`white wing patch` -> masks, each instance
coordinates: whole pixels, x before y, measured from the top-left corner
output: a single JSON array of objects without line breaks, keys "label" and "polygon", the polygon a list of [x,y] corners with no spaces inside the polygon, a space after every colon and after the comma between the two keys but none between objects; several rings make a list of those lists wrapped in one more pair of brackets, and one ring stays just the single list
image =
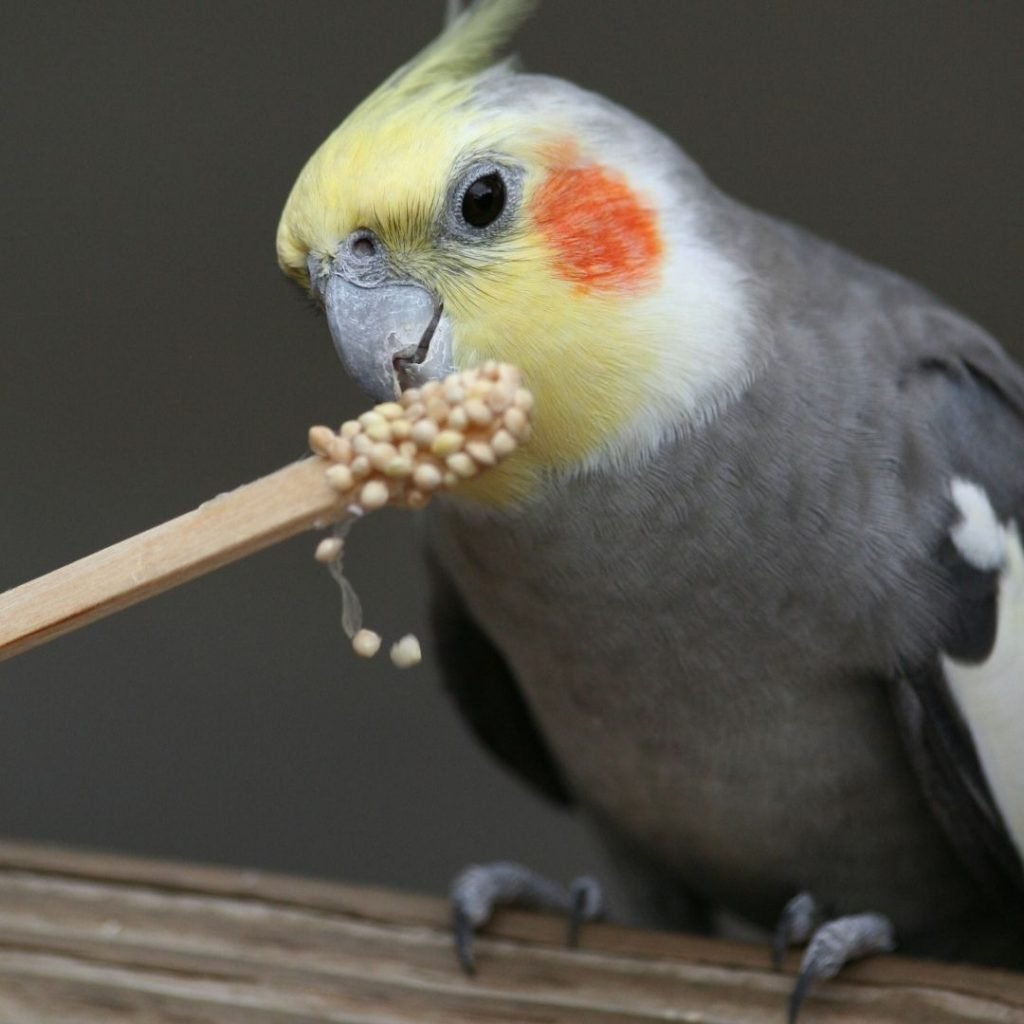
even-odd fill
[{"label": "white wing patch", "polygon": [[943,657],[943,666],[950,690],[971,733],[986,778],[1004,822],[1019,854],[1024,858],[1024,554],[1016,524],[1000,525],[985,492],[975,484],[955,479],[951,489],[962,519],[951,531],[952,539],[965,559],[979,569],[1001,569],[996,640],[991,656],[981,665],[968,665]]},{"label": "white wing patch", "polygon": [[952,540],[963,558],[977,570],[993,570],[1002,568],[1006,560],[1007,548],[1007,530],[999,523],[985,491],[976,484],[962,479],[954,479],[951,484],[951,494],[962,519],[950,530]]}]

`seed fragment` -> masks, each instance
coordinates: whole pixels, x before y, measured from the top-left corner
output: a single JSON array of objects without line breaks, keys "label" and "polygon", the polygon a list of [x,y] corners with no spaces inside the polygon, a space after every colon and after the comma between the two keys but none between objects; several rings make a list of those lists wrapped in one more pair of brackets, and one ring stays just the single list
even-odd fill
[{"label": "seed fragment", "polygon": [[374,423],[366,427],[365,434],[372,442],[389,442],[392,436],[392,430],[390,425],[386,422]]},{"label": "seed fragment", "polygon": [[327,427],[318,425],[310,428],[308,436],[309,447],[315,453],[323,457],[329,457],[330,447],[335,438],[334,432]]},{"label": "seed fragment", "polygon": [[527,419],[526,414],[522,409],[517,406],[513,406],[506,411],[504,415],[504,423],[506,427],[512,435],[518,438],[522,436],[527,426]]},{"label": "seed fragment", "polygon": [[385,402],[375,406],[373,411],[387,420],[394,420],[404,416],[404,409],[398,402]]},{"label": "seed fragment", "polygon": [[354,484],[353,470],[349,467],[342,464],[334,464],[327,469],[326,474],[327,481],[332,488],[340,493],[350,490]]},{"label": "seed fragment", "polygon": [[463,479],[467,479],[474,476],[479,472],[479,468],[470,456],[464,452],[458,452],[447,457],[446,464],[450,470]]},{"label": "seed fragment", "polygon": [[431,445],[431,451],[442,458],[461,450],[465,439],[463,434],[454,430],[444,430],[439,433]]},{"label": "seed fragment", "polygon": [[427,462],[416,467],[413,474],[413,481],[418,488],[428,492],[436,490],[442,484],[442,476],[441,471],[434,465]]},{"label": "seed fragment", "polygon": [[365,511],[371,511],[383,507],[388,501],[390,496],[387,486],[380,480],[371,479],[363,485],[360,491],[359,502]]},{"label": "seed fragment", "polygon": [[438,434],[438,425],[431,419],[427,418],[420,420],[413,424],[410,433],[410,440],[414,442],[419,448],[429,448],[432,443]]},{"label": "seed fragment", "polygon": [[466,445],[465,451],[478,465],[489,467],[495,465],[497,460],[495,452],[491,446],[485,442],[481,441],[469,441]]},{"label": "seed fragment", "polygon": [[397,456],[397,449],[389,443],[380,442],[373,445],[369,453],[369,458],[371,466],[380,471],[384,472],[390,464]]},{"label": "seed fragment", "polygon": [[314,556],[316,561],[326,564],[333,562],[342,551],[343,543],[339,537],[331,536],[322,539],[317,546]]},{"label": "seed fragment", "polygon": [[381,639],[380,635],[373,631],[368,629],[361,629],[352,637],[352,647],[356,654],[362,657],[369,658],[374,656],[379,651],[381,644]]},{"label": "seed fragment", "polygon": [[365,431],[372,426],[382,424],[386,422],[383,416],[373,409],[362,414],[358,418],[358,422]]},{"label": "seed fragment", "polygon": [[464,407],[465,413],[469,421],[478,426],[487,426],[493,419],[493,412],[481,398],[471,398],[466,401]]},{"label": "seed fragment", "polygon": [[498,458],[504,458],[513,452],[518,446],[516,439],[507,431],[503,429],[496,432],[491,439],[490,445],[492,450]]},{"label": "seed fragment", "polygon": [[410,634],[403,637],[390,648],[390,656],[392,663],[399,668],[407,668],[412,667],[420,663],[422,659],[421,645],[415,635]]},{"label": "seed fragment", "polygon": [[350,440],[339,435],[332,435],[332,439],[327,447],[326,457],[335,462],[347,462],[351,459],[353,450]]}]

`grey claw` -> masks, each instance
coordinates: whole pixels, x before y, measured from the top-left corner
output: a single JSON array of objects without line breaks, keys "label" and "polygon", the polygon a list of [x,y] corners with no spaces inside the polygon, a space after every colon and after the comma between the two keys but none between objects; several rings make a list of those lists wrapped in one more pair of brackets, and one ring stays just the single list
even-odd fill
[{"label": "grey claw", "polygon": [[459,906],[454,906],[453,911],[453,927],[455,951],[460,965],[465,973],[470,976],[475,975],[476,967],[473,947],[474,929],[469,917]]},{"label": "grey claw", "polygon": [[569,909],[567,945],[570,949],[578,946],[580,929],[585,922],[597,920],[603,917],[605,910],[603,892],[598,881],[590,876],[579,876],[570,885],[571,904]]},{"label": "grey claw", "polygon": [[605,907],[600,884],[586,875],[573,881],[569,888],[552,881],[521,865],[511,862],[495,862],[487,864],[469,866],[456,877],[451,886],[450,897],[452,903],[455,950],[460,963],[468,975],[476,972],[473,945],[474,931],[489,920],[495,908],[502,905],[530,906],[563,912],[569,915],[568,941],[570,946],[577,943],[581,923],[601,917]]},{"label": "grey claw", "polygon": [[807,942],[823,917],[818,903],[810,892],[802,891],[787,902],[780,915],[773,939],[772,952],[772,963],[775,970],[780,970],[784,961],[787,950],[790,946]]},{"label": "grey claw", "polygon": [[816,930],[805,952],[796,984],[790,1000],[788,1018],[790,1024],[795,1024],[800,1010],[811,988],[817,981],[834,977],[847,962],[875,953],[891,952],[896,945],[894,928],[890,920],[881,914],[867,913],[837,918],[823,925]]}]

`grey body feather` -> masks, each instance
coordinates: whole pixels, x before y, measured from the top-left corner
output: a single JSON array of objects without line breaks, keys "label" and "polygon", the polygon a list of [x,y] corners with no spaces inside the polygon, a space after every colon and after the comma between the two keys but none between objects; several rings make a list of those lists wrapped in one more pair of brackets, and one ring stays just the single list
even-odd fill
[{"label": "grey body feather", "polygon": [[[491,695],[500,709],[502,692],[521,694],[567,791],[619,849],[629,849],[656,891],[636,893],[646,907],[720,905],[768,927],[793,894],[807,887],[837,913],[884,912],[909,948],[1001,959],[981,946],[1003,930],[984,893],[1021,892],[1020,862],[992,809],[969,738],[954,713],[929,732],[943,698],[939,653],[952,650],[982,660],[992,643],[994,579],[973,579],[949,555],[952,475],[979,482],[1002,518],[1024,514],[1024,377],[986,334],[920,288],[789,225],[752,211],[717,193],[678,152],[680,192],[700,195],[701,231],[741,268],[756,299],[758,370],[746,391],[705,423],[684,424],[648,464],[615,474],[599,469],[551,481],[539,499],[512,512],[485,512],[451,501],[437,502],[429,517],[429,545],[447,585],[455,588],[507,668]],[[472,703],[473,665],[452,663],[448,683]],[[663,154],[665,139],[633,118],[630,131]],[[975,834],[978,815],[989,824],[981,843],[957,839],[958,828]],[[594,116],[630,117],[607,104]]]}]

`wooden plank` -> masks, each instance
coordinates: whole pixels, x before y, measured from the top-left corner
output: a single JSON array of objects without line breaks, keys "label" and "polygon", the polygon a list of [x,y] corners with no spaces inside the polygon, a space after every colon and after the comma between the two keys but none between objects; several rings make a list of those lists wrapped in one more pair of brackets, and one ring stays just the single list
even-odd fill
[{"label": "wooden plank", "polygon": [[206,502],[198,508],[6,592],[0,595],[0,661],[306,530],[339,519],[345,506],[325,481],[326,461],[310,457]]},{"label": "wooden plank", "polygon": [[[579,951],[563,949],[564,923],[547,915],[503,911],[478,942],[479,975],[467,979],[454,964],[445,901],[432,898],[224,868],[200,867],[0,842],[0,1021],[230,1024],[250,1022],[377,1024],[522,1022],[526,1024],[631,1024],[669,1020],[732,1024],[782,1021],[796,958],[781,975],[771,971],[764,947],[601,925],[586,926]],[[981,968],[943,965],[892,957],[863,962],[814,992],[805,1008],[805,1024],[985,1020],[1024,1023],[1024,976]]]}]

